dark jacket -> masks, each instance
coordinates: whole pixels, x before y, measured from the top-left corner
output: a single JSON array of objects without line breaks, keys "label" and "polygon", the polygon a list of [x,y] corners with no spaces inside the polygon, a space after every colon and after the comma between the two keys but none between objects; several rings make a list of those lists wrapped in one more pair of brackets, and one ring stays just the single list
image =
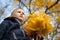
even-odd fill
[{"label": "dark jacket", "polygon": [[[9,17],[5,19],[4,20],[0,25],[0,40],[15,40],[14,36],[13,36],[12,32],[14,32],[16,37],[17,37],[17,40],[30,40],[30,38],[26,36],[25,31],[23,34],[22,30],[24,29],[20,28],[21,26],[20,22],[17,22],[20,20],[14,17]],[[24,35],[25,33],[25,37]]]}]

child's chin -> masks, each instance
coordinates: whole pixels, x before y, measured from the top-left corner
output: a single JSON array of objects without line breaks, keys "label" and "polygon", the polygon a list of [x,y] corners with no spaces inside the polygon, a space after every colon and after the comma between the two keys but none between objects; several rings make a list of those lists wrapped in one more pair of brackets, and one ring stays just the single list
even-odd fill
[{"label": "child's chin", "polygon": [[23,21],[23,18],[19,17],[20,21]]}]

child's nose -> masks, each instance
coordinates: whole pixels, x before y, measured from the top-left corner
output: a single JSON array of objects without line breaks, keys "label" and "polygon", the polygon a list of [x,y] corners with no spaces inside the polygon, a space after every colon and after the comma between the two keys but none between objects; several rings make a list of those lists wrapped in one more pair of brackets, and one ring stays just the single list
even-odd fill
[{"label": "child's nose", "polygon": [[19,15],[24,15],[22,13]]}]

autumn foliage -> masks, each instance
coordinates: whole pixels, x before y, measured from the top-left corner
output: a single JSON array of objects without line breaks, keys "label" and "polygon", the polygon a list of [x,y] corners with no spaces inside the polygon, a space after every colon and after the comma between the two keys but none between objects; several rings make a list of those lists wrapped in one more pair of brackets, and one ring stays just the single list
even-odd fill
[{"label": "autumn foliage", "polygon": [[30,32],[34,33],[31,31],[42,31],[42,35],[46,35],[50,32],[51,32],[53,27],[52,26],[50,23],[51,20],[51,16],[49,16],[43,12],[37,13],[35,12],[34,14],[30,15],[28,21],[27,19],[27,24],[25,25],[27,25],[25,29],[29,32]]}]

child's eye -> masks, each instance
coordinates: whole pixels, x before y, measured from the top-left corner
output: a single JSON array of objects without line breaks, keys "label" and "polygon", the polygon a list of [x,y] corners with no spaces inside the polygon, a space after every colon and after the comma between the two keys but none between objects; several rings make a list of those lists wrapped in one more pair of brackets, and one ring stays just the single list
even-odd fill
[{"label": "child's eye", "polygon": [[19,10],[18,13],[21,13]]},{"label": "child's eye", "polygon": [[24,14],[23,11],[22,14]]}]

